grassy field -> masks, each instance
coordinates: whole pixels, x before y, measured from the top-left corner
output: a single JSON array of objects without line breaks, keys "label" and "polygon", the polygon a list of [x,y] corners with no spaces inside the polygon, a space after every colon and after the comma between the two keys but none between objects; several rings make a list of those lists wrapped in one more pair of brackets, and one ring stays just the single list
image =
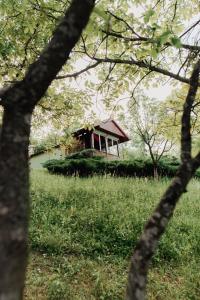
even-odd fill
[{"label": "grassy field", "polygon": [[[129,259],[133,248],[144,224],[168,183],[166,179],[159,182],[151,180],[127,178],[91,178],[87,179],[67,178],[48,174],[43,171],[34,171],[31,178],[32,215],[30,230],[30,243],[31,253],[25,293],[25,299],[72,300],[96,299],[105,300],[123,300],[126,283]],[[200,233],[200,204],[199,199],[200,181],[193,180],[186,193],[179,204],[167,232],[161,241],[156,255],[153,261],[149,278],[148,299],[161,299],[169,300],[173,299],[190,300],[200,299]]]}]

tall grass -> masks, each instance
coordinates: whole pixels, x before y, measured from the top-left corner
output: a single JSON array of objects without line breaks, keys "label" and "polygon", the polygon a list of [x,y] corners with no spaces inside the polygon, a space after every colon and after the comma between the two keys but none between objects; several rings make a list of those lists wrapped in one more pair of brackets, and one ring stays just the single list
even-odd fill
[{"label": "tall grass", "polygon": [[[42,171],[36,171],[32,173],[31,182],[32,212],[30,231],[30,246],[34,254],[29,273],[27,285],[27,294],[30,300],[35,291],[32,282],[36,280],[35,286],[38,290],[37,280],[40,276],[34,273],[34,264],[39,264],[41,268],[45,268],[46,279],[43,283],[45,287],[41,292],[43,299],[56,299],[57,295],[63,299],[123,299],[129,259],[135,244],[141,232],[145,222],[168,184],[168,180],[164,179],[158,182],[150,179],[116,178],[107,177],[103,178],[95,177],[86,179],[74,178],[65,178],[61,176],[50,175]],[[159,244],[159,248],[154,259],[150,276],[149,295],[150,299],[200,299],[198,267],[199,263],[200,243],[200,205],[199,200],[200,182],[195,180],[189,186],[188,191],[181,200],[167,231]],[[192,285],[190,278],[194,281]],[[174,289],[169,292],[174,285]]]}]

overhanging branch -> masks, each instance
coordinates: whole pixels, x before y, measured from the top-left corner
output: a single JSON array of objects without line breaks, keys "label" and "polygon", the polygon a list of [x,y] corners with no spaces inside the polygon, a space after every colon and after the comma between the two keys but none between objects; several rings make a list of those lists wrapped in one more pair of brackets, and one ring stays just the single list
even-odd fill
[{"label": "overhanging branch", "polygon": [[58,76],[55,78],[56,80],[70,78],[75,78],[82,74],[83,73],[89,71],[89,70],[95,68],[98,64],[99,66],[100,62],[97,62],[93,64],[88,66],[85,68],[79,71],[75,72],[71,74],[62,75]]},{"label": "overhanging branch", "polygon": [[[156,43],[156,40],[154,39],[143,37],[142,36],[132,37],[123,36],[122,34],[113,32],[106,31],[102,30],[102,32],[106,34],[108,36],[116,37],[117,38],[125,40],[123,41],[132,42],[147,42],[152,44]],[[181,48],[186,49],[192,51],[200,51],[200,46],[196,45],[192,45],[183,43],[181,43]],[[162,45],[166,47],[172,46],[173,48],[173,45],[169,43],[165,43]]]},{"label": "overhanging branch", "polygon": [[[105,58],[91,57],[91,56],[89,57],[100,63],[109,63],[122,64],[131,65],[135,65],[141,68],[147,69],[147,70],[159,73],[169,77],[177,80],[184,83],[190,84],[190,79],[186,78],[174,73],[168,71],[159,67],[148,64],[146,61],[137,61],[133,59],[128,60],[124,59],[119,59]],[[198,82],[198,86],[200,86],[200,85]]]}]

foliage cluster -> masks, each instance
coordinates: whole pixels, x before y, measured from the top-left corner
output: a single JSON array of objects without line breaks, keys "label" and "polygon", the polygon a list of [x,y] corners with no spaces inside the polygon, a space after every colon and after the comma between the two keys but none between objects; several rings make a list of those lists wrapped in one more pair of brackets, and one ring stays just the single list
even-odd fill
[{"label": "foliage cluster", "polygon": [[77,152],[71,154],[66,157],[67,161],[69,159],[78,159],[91,158],[100,159],[103,157],[96,156],[96,153],[94,149],[84,149],[84,150]]},{"label": "foliage cluster", "polygon": [[[26,295],[25,299],[31,300],[36,299],[69,299],[76,300],[85,299],[120,300],[124,299],[124,291],[127,277],[128,261],[135,243],[142,231],[143,225],[168,184],[168,180],[155,181],[150,179],[126,178],[101,178],[97,177],[89,178],[76,178],[51,175],[45,172],[37,171],[32,173],[31,180],[32,213],[30,229],[30,246],[32,253],[27,280]],[[198,196],[199,192],[199,182],[193,180],[189,187],[189,193],[185,193],[175,213],[175,217],[170,224],[165,235],[159,243],[159,247],[153,262],[149,279],[148,294],[148,299],[164,299],[168,300],[175,299],[199,299],[199,249],[200,241],[199,232],[200,228]]]},{"label": "foliage cluster", "polygon": [[71,135],[64,135],[54,134],[50,134],[46,136],[46,137],[39,141],[35,139],[32,140],[32,146],[31,144],[32,152],[34,152],[30,155],[33,156],[44,153],[48,151],[51,152],[56,148],[60,148],[64,152],[66,153],[76,151],[79,149],[80,149],[80,142]]},{"label": "foliage cluster", "polygon": [[33,154],[30,156],[32,156],[36,155],[41,154],[47,151],[47,148],[45,144],[41,143],[37,145],[36,145],[33,150]]}]

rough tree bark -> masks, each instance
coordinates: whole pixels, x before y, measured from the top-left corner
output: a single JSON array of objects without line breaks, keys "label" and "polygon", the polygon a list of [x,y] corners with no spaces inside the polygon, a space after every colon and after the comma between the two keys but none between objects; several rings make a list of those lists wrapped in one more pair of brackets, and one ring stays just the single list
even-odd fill
[{"label": "rough tree bark", "polygon": [[2,128],[0,139],[0,266],[1,270],[0,287],[0,300],[20,300],[23,296],[23,291],[28,252],[27,250],[28,230],[29,208],[29,191],[28,149],[31,121],[31,116],[35,106],[44,94],[54,78],[67,60],[72,49],[75,45],[88,21],[94,5],[95,0],[73,0],[63,19],[55,31],[52,38],[47,47],[41,54],[37,61],[30,66],[23,80],[8,88],[0,91],[1,100],[0,103],[4,108],[4,112]]},{"label": "rough tree bark", "polygon": [[190,79],[190,87],[184,105],[182,119],[181,142],[181,156],[182,162],[174,179],[162,197],[157,207],[145,227],[141,237],[136,246],[131,261],[128,279],[127,293],[126,300],[144,300],[145,298],[147,281],[147,275],[150,263],[157,247],[159,241],[167,226],[169,221],[172,216],[177,203],[180,197],[186,190],[187,185],[197,169],[200,165],[200,152],[196,157],[192,158],[191,153],[191,148],[190,117],[192,108],[199,84],[200,59],[195,66]]}]

